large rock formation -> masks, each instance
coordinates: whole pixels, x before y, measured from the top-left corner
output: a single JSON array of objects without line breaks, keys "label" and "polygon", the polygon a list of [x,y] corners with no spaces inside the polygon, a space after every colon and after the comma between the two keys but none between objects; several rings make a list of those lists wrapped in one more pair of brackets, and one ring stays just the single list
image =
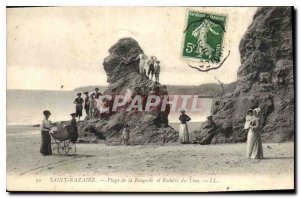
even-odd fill
[{"label": "large rock formation", "polygon": [[246,134],[242,132],[246,113],[249,108],[261,107],[261,111],[260,115],[262,122],[262,138],[264,142],[277,142],[290,141],[294,139],[294,96],[293,63],[292,17],[292,9],[289,7],[264,7],[258,9],[251,24],[241,40],[239,48],[241,57],[241,66],[239,67],[237,84],[233,90],[223,95],[219,95],[214,98],[212,108],[212,119],[203,124],[199,131],[194,131],[192,135],[194,142],[204,144],[234,142],[241,142],[246,140]]},{"label": "large rock formation", "polygon": [[[168,126],[168,113],[155,109],[151,112],[139,111],[128,111],[122,110],[117,112],[113,112],[107,119],[86,119],[83,123],[79,125],[79,129],[80,139],[84,141],[96,141],[100,139],[105,139],[108,144],[118,144],[120,141],[121,134],[125,124],[129,124],[130,137],[129,141],[131,145],[154,143],[158,143],[158,144],[177,141],[178,137],[178,133],[172,127]],[[125,38],[121,39],[109,49],[109,55],[104,60],[103,65],[107,75],[108,88],[103,93],[107,95],[124,95],[127,89],[133,90],[133,95],[138,94],[149,96],[150,89],[156,86],[160,86],[159,83],[155,83],[145,75],[139,73],[139,60],[136,59],[143,51],[135,40],[131,38]],[[142,93],[136,93],[136,88],[139,87]],[[168,94],[160,89],[160,94],[163,95]]]}]

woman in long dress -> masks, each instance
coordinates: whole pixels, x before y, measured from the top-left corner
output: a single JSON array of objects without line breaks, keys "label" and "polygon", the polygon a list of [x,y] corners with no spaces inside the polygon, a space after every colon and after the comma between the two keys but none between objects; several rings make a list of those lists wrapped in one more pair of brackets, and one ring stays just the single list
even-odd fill
[{"label": "woman in long dress", "polygon": [[181,122],[180,126],[179,135],[179,143],[189,143],[189,134],[188,129],[187,122],[191,120],[191,118],[187,115],[185,114],[185,110],[181,110],[181,114],[179,118],[180,122]]},{"label": "woman in long dress", "polygon": [[51,128],[51,120],[50,122],[49,118],[51,114],[50,111],[46,110],[44,111],[43,112],[44,116],[44,120],[42,121],[41,128],[41,141],[40,152],[43,156],[47,155],[51,155],[52,154],[51,145],[51,138],[49,133]]},{"label": "woman in long dress", "polygon": [[261,129],[261,127],[260,120],[258,115],[259,113],[259,108],[253,110],[254,117],[253,115],[251,122],[250,120],[250,123],[247,139],[247,158],[250,159],[262,159],[263,157],[263,151],[261,137],[260,133]]},{"label": "woman in long dress", "polygon": [[78,131],[76,117],[76,113],[69,114],[73,117],[72,118],[70,128],[69,140],[74,143],[75,142],[77,141],[78,137]]}]

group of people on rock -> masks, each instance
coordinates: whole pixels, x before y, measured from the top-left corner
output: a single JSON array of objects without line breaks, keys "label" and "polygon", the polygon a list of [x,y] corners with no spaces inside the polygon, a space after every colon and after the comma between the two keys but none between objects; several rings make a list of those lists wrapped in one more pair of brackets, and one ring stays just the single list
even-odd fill
[{"label": "group of people on rock", "polygon": [[[137,60],[139,60],[139,70],[140,74],[148,75],[149,79],[153,80],[153,75],[155,78],[155,82],[159,82],[160,70],[161,70],[160,61],[154,56],[150,56],[150,59],[148,59],[148,55],[147,57],[144,53],[140,53],[136,59]],[[148,73],[146,70],[146,66],[148,66]]]},{"label": "group of people on rock", "polygon": [[101,111],[101,109],[108,108],[111,106],[111,101],[110,101],[105,98],[101,99],[102,93],[98,91],[100,90],[97,88],[95,88],[95,92],[89,95],[89,92],[86,92],[82,93],[85,94],[85,98],[84,99],[80,96],[82,95],[81,93],[77,93],[77,98],[75,98],[74,103],[77,106],[75,107],[76,111],[75,116],[79,118],[82,117],[82,112],[84,108],[87,117],[90,118],[100,118],[98,119],[109,117],[108,112],[105,112]]}]

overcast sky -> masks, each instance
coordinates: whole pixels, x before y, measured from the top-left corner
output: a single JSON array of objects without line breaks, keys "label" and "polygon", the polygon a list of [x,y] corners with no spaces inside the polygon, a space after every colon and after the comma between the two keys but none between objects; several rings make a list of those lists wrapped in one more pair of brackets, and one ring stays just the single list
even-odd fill
[{"label": "overcast sky", "polygon": [[186,61],[180,57],[187,8],[181,7],[160,7],[156,8],[130,7],[58,7],[54,8],[21,8],[7,9],[7,89],[31,89],[58,90],[62,84],[65,90],[70,90],[80,86],[97,85],[107,85],[106,78],[102,63],[104,58],[108,55],[108,49],[122,37],[131,37],[137,40],[147,55],[156,55],[161,62],[161,73],[160,78],[162,84],[187,85],[199,85],[205,83],[216,82],[214,76],[226,84],[235,81],[237,70],[240,64],[240,55],[238,49],[239,42],[251,22],[256,9],[242,7],[226,8],[191,8],[194,10],[224,14],[228,15],[227,31],[225,37],[225,51],[231,50],[231,55],[221,68],[208,73],[200,73],[187,67]]}]

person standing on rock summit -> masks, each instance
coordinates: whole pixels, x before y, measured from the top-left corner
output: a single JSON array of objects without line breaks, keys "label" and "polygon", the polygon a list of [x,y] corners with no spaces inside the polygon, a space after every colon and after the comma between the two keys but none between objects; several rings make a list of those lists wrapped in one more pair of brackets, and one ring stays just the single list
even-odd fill
[{"label": "person standing on rock summit", "polygon": [[160,68],[160,61],[157,60],[155,63],[154,70],[155,78],[155,82],[159,82]]},{"label": "person standing on rock summit", "polygon": [[147,58],[148,58],[144,53],[140,53],[136,59],[134,60],[139,60],[139,70],[140,74],[145,74],[145,63]]},{"label": "person standing on rock summit", "polygon": [[180,122],[181,122],[180,126],[179,135],[179,143],[189,143],[189,135],[187,123],[188,122],[192,119],[187,115],[185,114],[185,110],[181,110],[181,114],[179,118]]},{"label": "person standing on rock summit", "polygon": [[154,70],[154,66],[156,59],[156,57],[155,56],[151,56],[151,58],[148,62],[149,69],[148,70],[148,76],[150,80],[150,74],[151,76],[151,81],[153,78]]}]

